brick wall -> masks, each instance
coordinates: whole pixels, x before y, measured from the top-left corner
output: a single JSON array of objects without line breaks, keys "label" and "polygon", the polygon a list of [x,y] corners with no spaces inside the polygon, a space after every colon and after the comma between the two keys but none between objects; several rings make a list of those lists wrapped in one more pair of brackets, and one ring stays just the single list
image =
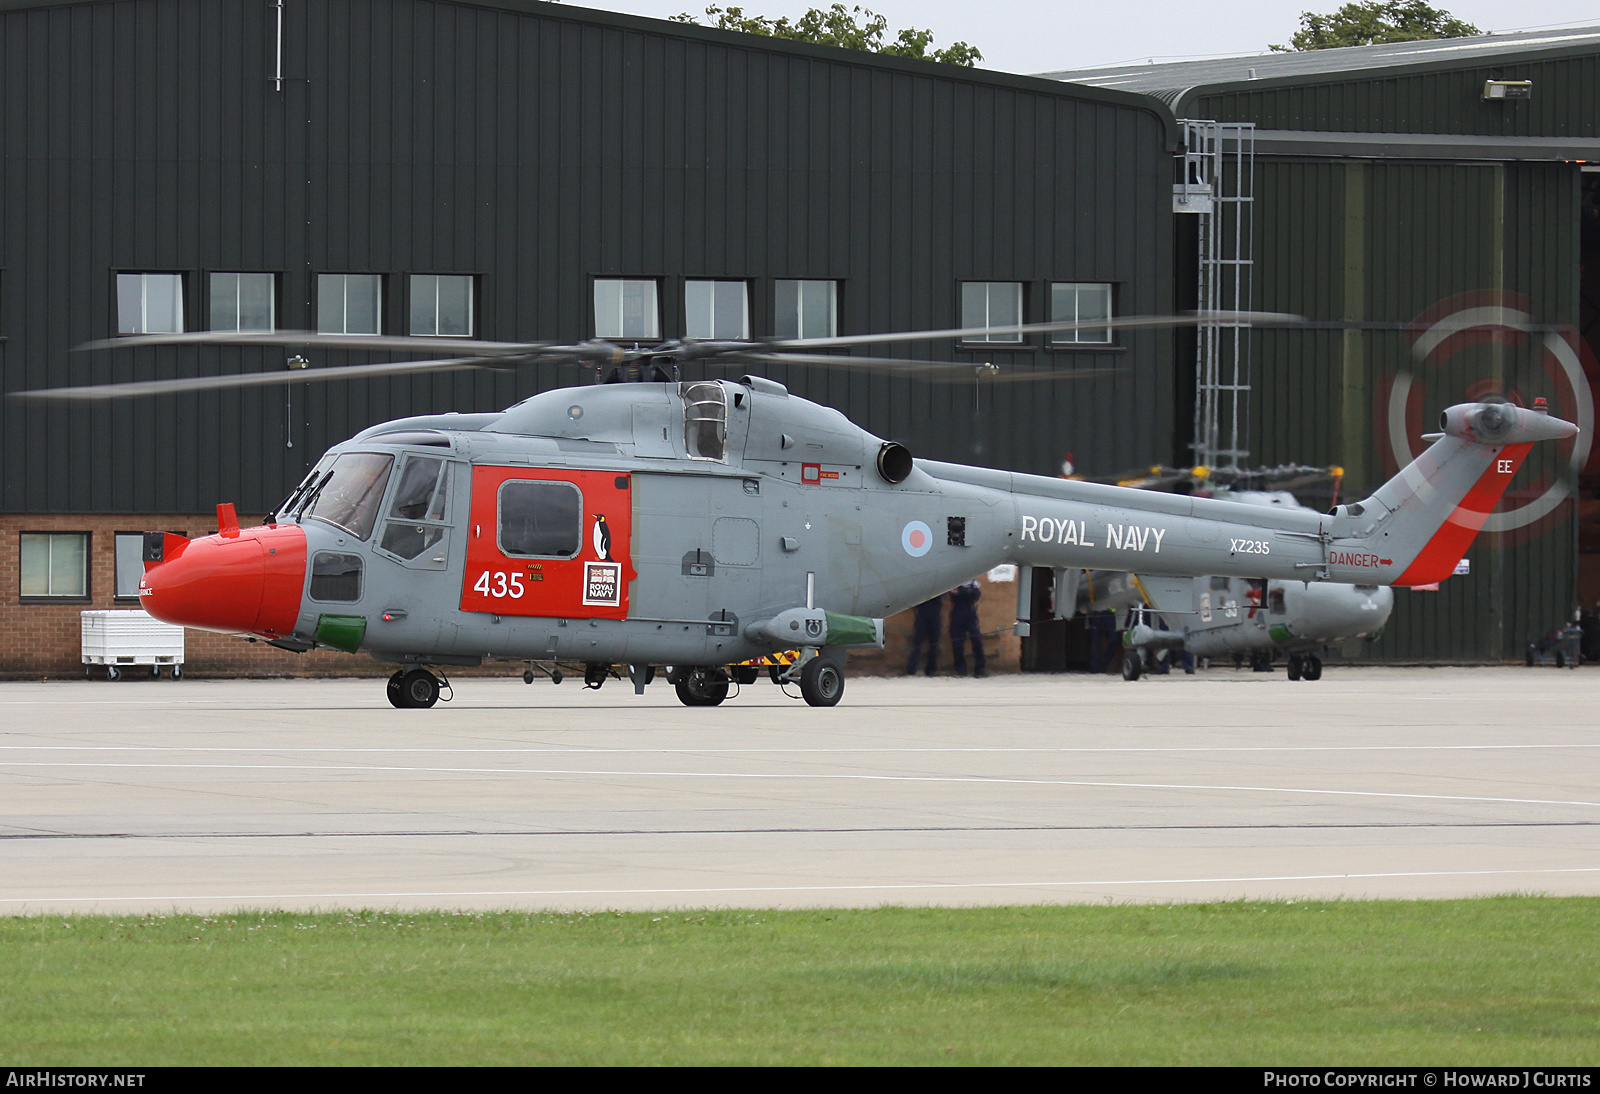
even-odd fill
[{"label": "brick wall", "polygon": [[[115,533],[148,530],[183,531],[191,537],[216,531],[215,514],[76,514],[43,516],[4,514],[0,516],[0,678],[81,677],[85,672],[80,653],[81,629],[80,612],[93,609],[135,609],[138,602],[115,599]],[[198,676],[304,676],[387,675],[394,670],[366,657],[320,650],[299,655],[232,636],[188,629],[185,638],[185,673]],[[87,532],[90,536],[90,595],[88,600],[56,603],[22,603],[20,595],[20,537],[22,532]],[[260,517],[240,517],[243,524],[259,523]]]}]

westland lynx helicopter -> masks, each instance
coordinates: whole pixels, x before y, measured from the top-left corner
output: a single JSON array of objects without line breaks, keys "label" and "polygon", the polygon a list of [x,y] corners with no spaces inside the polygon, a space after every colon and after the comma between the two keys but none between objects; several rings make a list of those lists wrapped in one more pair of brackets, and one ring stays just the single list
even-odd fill
[{"label": "westland lynx helicopter", "polygon": [[[1253,667],[1270,669],[1275,654],[1287,654],[1287,677],[1292,681],[1321,679],[1323,650],[1353,639],[1374,637],[1387,624],[1395,598],[1390,587],[1372,583],[1282,581],[1212,575],[1191,577],[1167,575],[1072,571],[1063,576],[1066,612],[1113,610],[1124,622],[1122,675],[1131,682],[1156,666],[1161,651],[1189,653],[1184,671],[1193,673],[1192,657],[1248,659]],[[1286,511],[1310,512],[1286,492],[1233,491],[1227,500]]]},{"label": "westland lynx helicopter", "polygon": [[[1154,575],[1213,575],[1296,582],[1431,583],[1450,573],[1535,442],[1574,436],[1576,425],[1507,404],[1462,404],[1445,410],[1433,445],[1370,498],[1319,515],[924,460],[764,378],[678,380],[680,363],[782,362],[941,374],[925,362],[817,353],[850,346],[1108,326],[1102,321],[778,341],[691,341],[629,351],[602,341],[563,346],[273,332],[127,337],[110,345],[197,342],[302,345],[449,353],[441,359],[53,390],[51,398],[95,398],[564,360],[593,367],[595,385],[545,391],[498,413],[427,415],[378,424],[331,448],[263,526],[241,528],[230,504],[219,506],[219,533],[195,538],[147,532],[140,602],[152,616],[180,625],[257,636],[287,650],[329,647],[398,664],[387,693],[396,707],[432,707],[442,686],[435,669],[501,659],[539,665],[583,663],[591,685],[625,664],[638,692],[661,665],[687,706],[721,704],[739,663],[779,649],[802,651],[783,675],[813,707],[838,703],[848,649],[882,645],[883,619],[1000,565],[1131,571]],[[1110,321],[1118,328],[1264,319],[1243,312]],[[1019,581],[1019,606],[1030,603],[1030,582]],[[972,364],[944,369],[970,381]]]}]

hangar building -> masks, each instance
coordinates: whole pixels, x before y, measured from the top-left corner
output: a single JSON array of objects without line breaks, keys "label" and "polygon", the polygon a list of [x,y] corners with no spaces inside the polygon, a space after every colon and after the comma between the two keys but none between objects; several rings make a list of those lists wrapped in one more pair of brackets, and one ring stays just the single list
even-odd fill
[{"label": "hangar building", "polygon": [[[525,0],[0,0],[0,385],[8,393],[68,384],[286,368],[283,350],[200,347],[72,352],[75,345],[128,333],[276,327],[342,333],[424,333],[519,341],[952,328],[973,314],[1035,321],[1064,313],[1160,314],[1173,308],[1171,166],[1179,135],[1166,105],[1132,93],[799,44]],[[0,416],[0,625],[8,674],[77,673],[79,611],[134,605],[139,530],[211,531],[219,500],[258,516],[276,506],[327,446],[379,421],[423,412],[493,410],[580,376],[543,366],[513,374],[483,371],[146,398],[89,407],[4,399]],[[774,378],[924,455],[1051,473],[1070,446],[1082,467],[1110,469],[1171,458],[1181,443],[1170,332],[907,347],[941,360],[1037,364],[1085,379],[1017,386],[935,385],[832,371],[774,370]],[[192,668],[312,671],[317,661],[191,633]],[[308,354],[311,369],[377,358],[319,351]]]},{"label": "hangar building", "polygon": [[[1368,492],[1410,456],[1442,407],[1488,394],[1524,403],[1544,395],[1556,411],[1586,426],[1576,446],[1538,453],[1470,553],[1471,575],[1445,581],[1437,593],[1401,593],[1388,631],[1370,655],[1399,660],[1513,658],[1568,617],[1576,599],[1592,609],[1600,590],[1600,447],[1594,447],[1594,348],[1600,344],[1600,28],[1582,28],[1051,74],[1054,78],[1144,94],[1185,118],[1218,123],[1185,131],[1221,141],[1226,178],[1196,178],[1209,161],[1194,155],[1176,180],[1175,207],[1183,207],[1194,183],[1243,200],[1218,213],[1226,236],[1238,228],[1253,237],[1254,306],[1314,319],[1307,329],[1252,332],[1248,356],[1248,448],[1258,466],[1292,462],[1344,466],[1346,497]],[[1207,218],[1179,215],[1180,234]],[[1195,291],[1192,280],[1178,288],[1180,305]]]}]

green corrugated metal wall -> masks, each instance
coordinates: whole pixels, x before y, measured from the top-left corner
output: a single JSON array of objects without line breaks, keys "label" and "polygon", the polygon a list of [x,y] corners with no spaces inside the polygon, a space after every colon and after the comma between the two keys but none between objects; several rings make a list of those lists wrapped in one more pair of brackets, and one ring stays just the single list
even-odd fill
[{"label": "green corrugated metal wall", "polygon": [[[1257,306],[1331,322],[1400,325],[1461,294],[1515,294],[1526,298],[1534,324],[1575,323],[1577,316],[1577,167],[1565,164],[1476,164],[1262,159],[1256,163]],[[1390,474],[1388,406],[1397,375],[1410,372],[1421,405],[1421,430],[1431,429],[1441,409],[1499,387],[1523,403],[1541,395],[1571,415],[1570,387],[1559,382],[1537,334],[1465,347],[1440,363],[1418,363],[1405,331],[1320,329],[1257,332],[1251,442],[1257,464],[1297,462],[1343,465],[1347,470],[1345,497],[1365,495]],[[1437,593],[1400,591],[1391,625],[1370,656],[1399,660],[1517,658],[1526,643],[1558,625],[1572,607],[1575,569],[1575,516],[1570,500],[1548,522],[1500,535],[1481,536],[1470,551],[1472,575],[1448,580]],[[1569,477],[1556,446],[1540,446],[1514,481],[1507,504],[1523,505],[1547,483]]]},{"label": "green corrugated metal wall", "polygon": [[[1350,73],[1289,84],[1261,80],[1261,86],[1200,95],[1179,107],[1180,116],[1254,121],[1260,128],[1323,131],[1423,133],[1569,137],[1600,135],[1600,56],[1590,55],[1490,63],[1449,71]],[[1534,94],[1530,100],[1485,102],[1481,97],[1485,80],[1532,80]]]}]

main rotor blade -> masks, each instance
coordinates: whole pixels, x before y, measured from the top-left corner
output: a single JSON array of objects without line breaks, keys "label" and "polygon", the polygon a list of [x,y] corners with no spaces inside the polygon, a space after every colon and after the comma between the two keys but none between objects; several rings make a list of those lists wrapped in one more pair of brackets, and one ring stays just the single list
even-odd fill
[{"label": "main rotor blade", "polygon": [[963,363],[959,364],[902,358],[892,358],[820,354],[747,352],[709,359],[706,364],[740,364],[744,363],[790,365],[807,365],[887,372],[902,372],[947,367],[970,369],[977,366]]},{"label": "main rotor blade", "polygon": [[504,362],[480,357],[458,358],[331,367],[179,378],[33,390],[10,393],[13,397],[46,400],[100,400],[148,395],[315,382],[496,367]]},{"label": "main rotor blade", "polygon": [[379,350],[391,352],[425,352],[443,350],[458,356],[520,356],[556,349],[570,351],[578,347],[558,347],[548,343],[513,343],[430,336],[339,335],[306,331],[203,331],[167,334],[130,335],[87,342],[74,348],[79,351],[193,344],[218,345],[316,346],[350,350]]},{"label": "main rotor blade", "polygon": [[1079,380],[1126,373],[1126,369],[1120,366],[1079,369],[1032,368],[1024,370],[984,363],[958,362],[932,362],[906,359],[782,353],[778,354],[743,354],[725,363],[745,362],[760,364],[793,364],[854,369],[935,383],[959,383],[1006,384]]},{"label": "main rotor blade", "polygon": [[[786,340],[766,343],[763,348],[768,352],[784,352],[790,349],[821,349],[873,344],[935,340],[987,339],[993,335],[1090,330],[1122,330],[1204,325],[1209,324],[1294,325],[1303,321],[1301,317],[1285,313],[1230,311],[1191,312],[1174,316],[1142,316],[1089,320],[1060,321],[1004,326],[991,326]],[[1069,349],[1074,345],[1070,343],[1058,348]]]}]

